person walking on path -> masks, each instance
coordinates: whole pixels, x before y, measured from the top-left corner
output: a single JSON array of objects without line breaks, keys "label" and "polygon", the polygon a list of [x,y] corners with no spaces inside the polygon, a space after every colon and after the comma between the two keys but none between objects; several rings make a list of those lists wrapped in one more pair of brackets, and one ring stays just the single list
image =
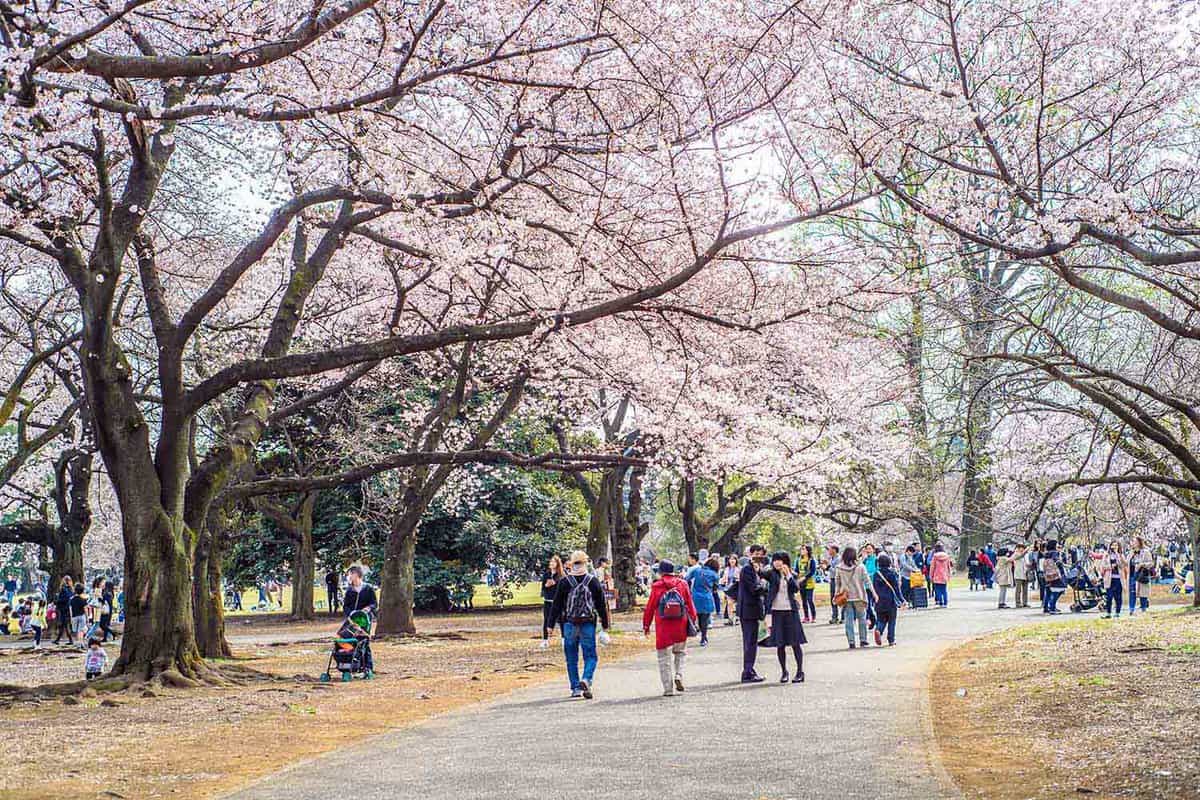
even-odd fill
[{"label": "person walking on path", "polygon": [[952,569],[952,560],[940,542],[934,545],[929,566],[929,580],[932,585],[935,603],[938,607],[948,607],[948,585]]},{"label": "person walking on path", "polygon": [[714,597],[714,591],[720,579],[718,572],[719,568],[719,560],[711,557],[706,562],[690,572],[687,582],[691,594],[700,633],[700,647],[708,646],[708,633],[713,615],[717,609]]},{"label": "person walking on path", "polygon": [[[778,552],[771,557],[772,568],[767,574],[768,637],[759,645],[769,647],[775,647],[781,670],[780,683],[804,683],[803,658],[801,645],[807,643],[800,616],[798,604],[795,595],[801,587],[796,575],[792,572],[788,553]],[[790,676],[787,667],[787,649],[792,648],[796,664],[795,677]]]},{"label": "person walking on path", "polygon": [[989,542],[986,546],[980,553],[981,567],[981,577],[985,587],[988,591],[993,587],[994,581],[997,553],[993,544]]},{"label": "person walking on path", "polygon": [[66,634],[68,644],[74,644],[74,636],[71,625],[70,603],[75,594],[73,582],[70,576],[64,576],[60,584],[59,590],[54,601],[57,627],[54,644],[59,644],[62,634]]},{"label": "person walking on path", "polygon": [[811,546],[806,544],[801,547],[799,556],[796,566],[797,580],[799,585],[801,600],[802,619],[803,623],[816,623],[816,614],[814,597],[816,572],[818,566]]},{"label": "person walking on path", "polygon": [[1006,602],[1009,589],[1014,585],[1015,579],[1014,561],[1006,549],[1001,549],[997,555],[995,567],[995,584],[999,588],[998,609],[1005,609],[1009,608]]},{"label": "person walking on path", "polygon": [[899,570],[901,586],[901,595],[905,602],[911,604],[912,598],[911,575],[920,571],[914,557],[917,547],[911,544],[904,549],[899,558]]},{"label": "person walking on path", "polygon": [[324,577],[324,581],[327,594],[327,602],[330,612],[337,614],[338,609],[339,591],[339,574],[331,568]]},{"label": "person walking on path", "polygon": [[1015,547],[1012,559],[1015,593],[1015,608],[1025,608],[1029,607],[1028,598],[1028,590],[1030,574],[1030,567],[1027,555],[1028,548],[1024,544],[1020,544]]},{"label": "person walking on path", "polygon": [[898,588],[900,581],[899,575],[892,567],[892,559],[883,553],[877,560],[877,568],[872,587],[877,599],[875,605],[877,623],[874,630],[874,638],[877,646],[882,644],[882,640],[885,630],[888,646],[894,646],[898,611],[905,601]]},{"label": "person walking on path", "polygon": [[[703,600],[702,596],[693,597],[688,582],[674,575],[675,568],[672,562],[664,560],[659,563],[659,579],[652,584],[651,591],[643,613],[643,634],[649,636],[651,625],[655,628],[657,662],[664,696],[672,696],[685,690],[683,679],[683,668],[686,652],[689,623],[695,624],[699,621],[696,600]],[[715,571],[703,567],[693,573],[693,581],[701,572],[712,572],[715,576]],[[709,603],[711,604],[711,592],[705,592]]]},{"label": "person walking on path", "polygon": [[835,572],[835,604],[841,599],[845,631],[850,649],[855,649],[855,622],[858,627],[858,644],[862,647],[868,647],[866,621],[866,614],[869,597],[874,597],[874,590],[868,578],[865,566],[858,559],[854,547],[846,547],[843,551]]},{"label": "person walking on path", "polygon": [[829,585],[830,597],[831,618],[829,622],[830,625],[835,625],[841,623],[840,614],[841,610],[834,600],[836,595],[835,578],[837,567],[841,557],[839,549],[836,545],[828,545],[826,549],[828,565],[827,570],[826,579]]},{"label": "person walking on path", "polygon": [[88,606],[88,600],[83,582],[79,582],[74,585],[74,593],[68,604],[71,622],[71,630],[78,635],[78,648],[85,651],[88,646],[85,634],[88,629],[86,610]]},{"label": "person walking on path", "polygon": [[1130,599],[1129,610],[1130,616],[1134,614],[1137,602],[1140,598],[1140,607],[1142,611],[1148,611],[1155,560],[1154,555],[1141,536],[1134,536],[1129,557]]},{"label": "person walking on path", "polygon": [[725,568],[723,568],[720,586],[723,614],[726,626],[731,626],[735,623],[736,615],[736,603],[739,572],[738,559],[736,555],[731,554],[727,556]]},{"label": "person walking on path", "polygon": [[1044,588],[1043,613],[1054,615],[1061,613],[1057,608],[1058,599],[1066,589],[1066,585],[1062,569],[1062,559],[1057,547],[1057,540],[1048,540],[1043,545],[1039,565],[1039,571],[1044,582]]},{"label": "person walking on path", "polygon": [[969,591],[975,592],[980,588],[982,564],[977,551],[973,549],[969,551],[966,562],[969,582]]},{"label": "person walking on path", "polygon": [[556,553],[550,557],[547,568],[541,576],[541,595],[543,602],[542,647],[547,648],[550,634],[555,626],[555,621],[552,615],[552,611],[559,584],[565,577],[565,571],[560,557]]},{"label": "person walking on path", "polygon": [[[601,640],[606,640],[611,620],[601,584],[588,570],[589,557],[585,552],[577,550],[570,554],[568,571],[563,580],[559,581],[550,617],[555,624],[561,621],[567,673],[573,698],[592,699],[594,675],[598,665],[597,640],[597,620],[602,627]],[[579,670],[580,650],[584,659],[582,675]]]},{"label": "person walking on path", "polygon": [[111,626],[115,603],[115,588],[112,581],[105,581],[100,593],[100,599],[98,612],[99,616],[96,626],[97,630],[101,635],[101,642],[106,643],[110,637],[115,641],[119,638],[112,630]]},{"label": "person walking on path", "polygon": [[749,557],[739,573],[737,610],[742,633],[743,655],[743,665],[741,681],[745,683],[756,683],[764,680],[755,670],[758,642],[758,624],[765,617],[764,600],[765,585],[760,575],[761,562],[765,560],[765,547],[758,545],[751,545],[748,552]]},{"label": "person walking on path", "polygon": [[1113,541],[1110,545],[1109,550],[1101,562],[1101,573],[1106,594],[1104,619],[1112,618],[1115,604],[1115,617],[1120,618],[1125,595],[1122,589],[1129,583],[1129,564],[1123,552],[1123,548],[1120,541]]},{"label": "person walking on path", "polygon": [[41,648],[41,641],[44,630],[46,626],[46,601],[39,599],[34,606],[30,618],[30,628],[34,637],[34,642],[32,648],[36,650]]}]

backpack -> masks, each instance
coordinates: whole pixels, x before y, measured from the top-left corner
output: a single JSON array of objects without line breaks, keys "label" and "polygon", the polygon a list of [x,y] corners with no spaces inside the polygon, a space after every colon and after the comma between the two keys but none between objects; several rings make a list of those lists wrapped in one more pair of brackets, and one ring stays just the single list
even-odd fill
[{"label": "backpack", "polygon": [[686,615],[686,603],[677,588],[673,585],[660,597],[658,608],[658,612],[660,619],[669,620],[683,619]]},{"label": "backpack", "polygon": [[1043,570],[1045,581],[1051,583],[1058,581],[1061,576],[1060,570],[1057,561],[1052,558],[1046,558]]},{"label": "backpack", "polygon": [[596,616],[595,602],[590,587],[590,576],[586,576],[580,580],[576,580],[573,576],[568,576],[568,580],[572,585],[567,598],[566,604],[565,619],[569,621],[593,621]]}]

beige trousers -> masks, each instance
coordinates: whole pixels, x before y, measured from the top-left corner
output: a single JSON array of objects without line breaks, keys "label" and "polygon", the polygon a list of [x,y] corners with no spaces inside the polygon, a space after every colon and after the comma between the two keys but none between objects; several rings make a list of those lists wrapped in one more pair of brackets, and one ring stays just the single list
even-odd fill
[{"label": "beige trousers", "polygon": [[665,693],[674,693],[675,689],[674,682],[676,678],[682,679],[683,673],[683,665],[686,654],[686,641],[656,651],[660,676]]}]

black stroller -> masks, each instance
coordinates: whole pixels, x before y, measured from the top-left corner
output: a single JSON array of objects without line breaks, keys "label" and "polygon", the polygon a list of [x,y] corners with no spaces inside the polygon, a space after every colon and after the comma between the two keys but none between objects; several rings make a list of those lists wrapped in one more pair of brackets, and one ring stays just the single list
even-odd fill
[{"label": "black stroller", "polygon": [[1073,594],[1073,601],[1069,609],[1074,613],[1079,613],[1096,608],[1104,601],[1104,592],[1097,582],[1090,578],[1086,569],[1081,564],[1065,570],[1064,577]]},{"label": "black stroller", "polygon": [[350,682],[357,673],[368,680],[374,677],[374,666],[370,643],[371,617],[367,611],[354,611],[347,618],[339,630],[334,642],[326,670],[320,676],[321,682],[331,682],[333,668],[340,672],[342,682]]}]

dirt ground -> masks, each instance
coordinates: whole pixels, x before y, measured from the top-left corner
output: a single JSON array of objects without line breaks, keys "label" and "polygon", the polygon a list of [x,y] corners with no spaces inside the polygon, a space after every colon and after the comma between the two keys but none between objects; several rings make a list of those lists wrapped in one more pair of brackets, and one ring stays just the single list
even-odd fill
[{"label": "dirt ground", "polygon": [[[328,621],[295,626],[270,617],[229,631],[239,664],[277,677],[236,687],[183,690],[154,687],[155,696],[144,696],[142,690],[84,697],[77,706],[58,699],[18,702],[0,710],[0,725],[8,753],[0,762],[0,796],[8,800],[171,797],[183,800],[214,797],[279,768],[390,729],[410,725],[440,713],[539,682],[565,678],[557,639],[544,651],[534,633],[540,627],[540,610],[421,619],[421,636],[373,646],[379,676],[375,680],[324,684],[314,681],[326,665],[333,625]],[[59,650],[41,654],[0,650],[0,684],[34,685],[80,678],[83,656]],[[601,651],[601,661],[629,656],[651,646],[634,633],[616,633],[611,646]]]},{"label": "dirt ground", "polygon": [[1103,798],[1180,800],[1200,798],[1200,611],[1180,609],[1103,621],[1094,612],[1076,621],[1019,628],[979,639],[947,652],[931,677],[931,704],[937,743],[944,765],[970,800],[1026,800],[1083,796]]}]

